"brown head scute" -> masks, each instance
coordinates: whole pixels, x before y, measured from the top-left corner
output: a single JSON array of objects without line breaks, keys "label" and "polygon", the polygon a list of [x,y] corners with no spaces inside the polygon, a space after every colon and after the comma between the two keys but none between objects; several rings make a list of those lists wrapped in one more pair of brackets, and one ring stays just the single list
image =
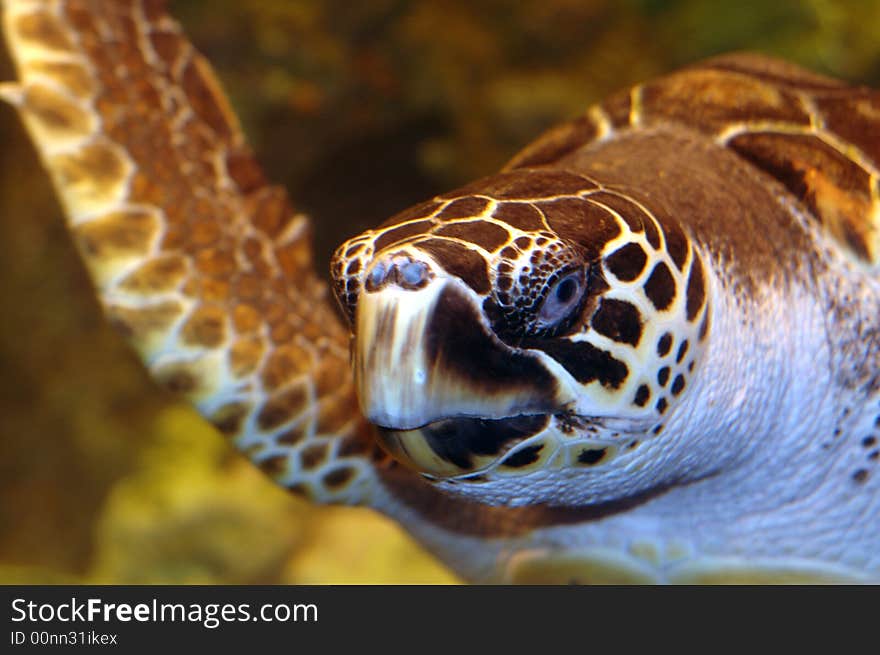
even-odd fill
[{"label": "brown head scute", "polygon": [[631,200],[622,195],[608,191],[598,191],[589,195],[590,201],[614,211],[619,217],[623,219],[630,231],[635,234],[646,232],[652,246],[656,249],[660,247],[659,234],[653,219],[640,207]]},{"label": "brown head scute", "polygon": [[705,286],[703,274],[702,265],[699,258],[694,257],[687,283],[686,300],[686,305],[687,319],[691,321],[695,320],[700,309],[702,308],[705,297]]},{"label": "brown head scute", "polygon": [[[466,219],[480,216],[486,210],[490,203],[489,198],[478,196],[466,196],[455,200],[446,205],[436,216],[437,220],[445,221],[456,219]],[[489,251],[494,250],[494,248],[487,248]]]},{"label": "brown head scute", "polygon": [[648,260],[647,256],[644,250],[638,243],[630,242],[625,245],[614,252],[605,259],[605,266],[617,279],[626,282],[631,282],[637,279],[645,268]]},{"label": "brown head scute", "polygon": [[383,231],[373,244],[373,251],[379,252],[393,245],[397,245],[411,237],[424,234],[431,230],[434,224],[431,220],[421,220],[408,223]]},{"label": "brown head scute", "polygon": [[415,247],[427,253],[448,273],[457,277],[463,281],[478,294],[487,294],[491,289],[489,274],[486,261],[478,252],[457,241],[445,239],[427,239],[414,243]]},{"label": "brown head scute", "polygon": [[494,223],[478,220],[451,223],[442,226],[434,232],[440,236],[451,237],[472,243],[491,253],[507,243],[510,239],[510,235],[507,230]]},{"label": "brown head scute", "polygon": [[656,309],[660,311],[667,309],[676,297],[677,287],[676,283],[668,267],[664,262],[660,262],[654,268],[650,276],[644,285],[644,292],[651,301]]},{"label": "brown head scute", "polygon": [[621,228],[615,217],[606,209],[599,205],[576,198],[566,198],[542,202],[537,205],[555,234],[565,241],[577,244],[583,249],[585,258],[591,260],[598,258],[607,243],[621,234]]},{"label": "brown head scute", "polygon": [[499,203],[493,215],[497,220],[519,230],[530,232],[535,232],[548,229],[542,214],[533,204],[518,202],[504,202]]},{"label": "brown head scute", "polygon": [[615,299],[603,298],[598,309],[591,319],[591,325],[597,332],[616,341],[638,346],[642,336],[642,318],[638,309],[631,303]]},{"label": "brown head scute", "polygon": [[675,264],[679,270],[683,270],[687,258],[689,242],[677,221],[669,217],[664,217],[661,213],[659,219],[664,235],[666,249]]}]

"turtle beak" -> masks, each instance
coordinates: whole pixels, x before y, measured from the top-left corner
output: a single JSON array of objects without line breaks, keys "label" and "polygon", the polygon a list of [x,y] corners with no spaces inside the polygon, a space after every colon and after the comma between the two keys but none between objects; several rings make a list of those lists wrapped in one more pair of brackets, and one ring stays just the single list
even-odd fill
[{"label": "turtle beak", "polygon": [[450,418],[502,419],[514,416],[551,412],[557,405],[555,379],[543,365],[536,354],[511,348],[499,340],[488,325],[479,304],[481,298],[456,278],[434,275],[423,285],[415,289],[393,284],[384,285],[372,291],[364,290],[358,300],[355,321],[354,362],[355,379],[362,411],[372,423],[395,430],[409,430]]},{"label": "turtle beak", "polygon": [[513,349],[496,338],[480,310],[479,297],[456,278],[434,275],[416,288],[391,283],[363,292],[358,299],[355,321],[354,360],[355,380],[362,411],[369,420],[379,426],[379,439],[387,451],[403,465],[439,479],[471,474],[490,465],[520,441],[543,430],[556,405],[556,382],[534,353]]}]

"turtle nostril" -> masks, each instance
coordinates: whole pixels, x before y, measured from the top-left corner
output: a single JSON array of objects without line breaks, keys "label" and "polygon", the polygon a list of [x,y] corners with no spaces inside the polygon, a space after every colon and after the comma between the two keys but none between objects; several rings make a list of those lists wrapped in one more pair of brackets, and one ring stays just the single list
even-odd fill
[{"label": "turtle nostril", "polygon": [[416,261],[408,261],[398,266],[398,283],[405,288],[414,289],[422,288],[428,279],[428,268],[424,263]]},{"label": "turtle nostril", "polygon": [[381,288],[384,284],[388,276],[389,267],[383,262],[378,262],[372,269],[367,276],[365,283],[365,287],[367,291],[375,291]]},{"label": "turtle nostril", "polygon": [[423,288],[432,278],[432,274],[428,265],[424,262],[413,259],[409,255],[397,254],[389,259],[383,259],[375,263],[365,278],[364,287],[367,292],[375,292],[390,284],[395,284],[407,290],[415,290]]}]

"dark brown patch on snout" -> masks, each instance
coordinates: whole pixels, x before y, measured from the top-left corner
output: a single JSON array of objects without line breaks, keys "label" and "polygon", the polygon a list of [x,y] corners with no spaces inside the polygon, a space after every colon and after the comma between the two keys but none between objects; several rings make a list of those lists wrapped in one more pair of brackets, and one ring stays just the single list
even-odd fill
[{"label": "dark brown patch on snout", "polygon": [[520,353],[506,346],[483,325],[476,309],[462,291],[450,283],[441,293],[427,328],[427,353],[430,366],[439,366],[477,389],[483,389],[489,393],[501,392],[514,394],[518,390],[529,390],[534,400],[526,407],[522,407],[520,411],[546,411],[553,408],[557,385],[556,381],[534,356]]}]

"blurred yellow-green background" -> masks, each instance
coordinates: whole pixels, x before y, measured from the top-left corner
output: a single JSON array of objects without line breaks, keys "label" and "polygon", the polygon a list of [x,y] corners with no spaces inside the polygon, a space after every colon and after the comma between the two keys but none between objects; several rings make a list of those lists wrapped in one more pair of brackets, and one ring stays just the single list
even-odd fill
[{"label": "blurred yellow-green background", "polygon": [[[571,116],[614,89],[721,51],[753,49],[781,56],[824,73],[876,86],[880,83],[880,0],[741,1],[655,0],[175,0],[169,6],[215,66],[270,177],[288,187],[297,203],[316,217],[318,262],[324,269],[331,248],[342,239],[431,194],[497,169],[511,154],[552,123]],[[428,583],[455,582],[455,578],[421,550],[396,526],[364,510],[311,507],[278,491],[189,410],[158,394],[120,339],[105,324],[63,227],[57,205],[11,110],[2,107],[0,163],[0,583]],[[9,59],[0,56],[0,76],[10,79]]]}]

